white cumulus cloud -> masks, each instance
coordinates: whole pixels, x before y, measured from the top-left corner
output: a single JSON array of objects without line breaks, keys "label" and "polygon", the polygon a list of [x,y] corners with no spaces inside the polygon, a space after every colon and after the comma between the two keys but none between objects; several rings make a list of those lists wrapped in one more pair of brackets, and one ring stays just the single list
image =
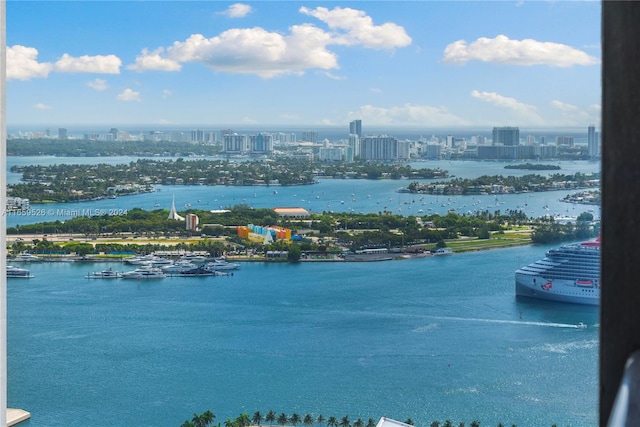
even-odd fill
[{"label": "white cumulus cloud", "polygon": [[419,105],[407,103],[401,106],[385,107],[377,107],[369,104],[361,106],[357,111],[349,112],[348,116],[348,120],[359,119],[377,125],[412,125],[435,126],[465,125],[467,123],[463,119],[450,112],[446,107],[438,106]]},{"label": "white cumulus cloud", "polygon": [[598,116],[589,113],[588,111],[583,111],[577,106],[570,104],[557,100],[552,100],[550,104],[554,107],[560,111],[560,117],[565,125],[574,125],[576,126],[584,124],[586,122],[592,122]]},{"label": "white cumulus cloud", "polygon": [[33,78],[46,78],[52,69],[52,64],[48,63],[38,63],[38,50],[32,47],[17,45],[13,46],[7,46],[6,51],[6,76],[7,80],[29,80]]},{"label": "white cumulus cloud", "polygon": [[48,110],[52,108],[51,106],[43,103],[36,103],[38,104],[34,104],[33,107],[34,109],[43,110]]},{"label": "white cumulus cloud", "polygon": [[169,58],[163,57],[164,51],[162,47],[150,52],[146,48],[142,50],[141,54],[136,57],[136,63],[127,66],[127,69],[129,69],[140,72],[147,70],[168,71],[179,71],[182,67],[180,63]]},{"label": "white cumulus cloud", "polygon": [[551,42],[543,42],[531,39],[513,40],[504,35],[499,35],[493,39],[482,37],[471,43],[464,40],[459,40],[448,45],[445,49],[443,59],[444,63],[461,65],[474,60],[499,64],[529,66],[534,65],[545,65],[555,67],[570,67],[576,65],[593,65],[599,63],[598,59],[568,45]]},{"label": "white cumulus cloud", "polygon": [[250,5],[239,3],[235,3],[228,7],[225,11],[221,13],[230,18],[241,18],[246,16],[252,12],[252,8]]},{"label": "white cumulus cloud", "polygon": [[385,23],[381,25],[375,25],[371,17],[367,15],[364,11],[348,8],[335,7],[334,9],[330,10],[324,7],[319,7],[312,9],[302,7],[298,10],[305,15],[312,16],[327,24],[331,30],[339,30],[333,35],[335,43],[349,45],[359,44],[368,48],[381,49],[391,49],[410,45],[412,41],[402,26],[392,23]]},{"label": "white cumulus cloud", "polygon": [[472,97],[483,101],[513,113],[518,119],[531,124],[539,124],[544,122],[539,115],[535,106],[523,103],[514,98],[504,96],[494,92],[487,92],[474,90],[470,93]]},{"label": "white cumulus cloud", "polygon": [[54,63],[54,70],[58,72],[75,73],[90,73],[113,74],[119,74],[120,72],[121,61],[116,55],[101,55],[91,56],[85,55],[78,57],[73,57],[65,53],[59,60]]},{"label": "white cumulus cloud", "polygon": [[73,57],[65,53],[55,63],[43,62],[38,62],[38,50],[35,48],[18,45],[7,47],[6,63],[7,65],[7,80],[29,80],[33,78],[44,78],[48,76],[50,72],[71,73],[89,73],[112,74],[119,74],[121,65],[121,61],[116,55],[102,55]]},{"label": "white cumulus cloud", "polygon": [[104,79],[97,78],[93,80],[86,83],[86,87],[87,86],[97,91],[103,91],[105,90],[109,87],[107,83]]},{"label": "white cumulus cloud", "polygon": [[317,69],[327,71],[339,68],[337,55],[329,49],[333,45],[358,45],[366,48],[383,49],[391,49],[408,45],[412,42],[402,27],[391,23],[376,26],[364,12],[352,9],[335,8],[331,10],[320,8],[312,10],[302,8],[301,13],[317,17],[329,26],[330,32],[309,23],[290,26],[288,33],[270,31],[261,27],[245,28],[232,28],[212,37],[207,37],[201,34],[194,34],[183,41],[175,41],[171,46],[159,48],[151,52],[145,49],[128,68],[138,71],[152,70],[177,71],[182,63],[191,62],[204,64],[214,71],[241,74],[253,74],[265,78],[289,74],[300,75],[310,69]]},{"label": "white cumulus cloud", "polygon": [[556,100],[551,100],[551,105],[560,110],[564,112],[573,112],[578,110],[578,107],[574,105],[566,103]]},{"label": "white cumulus cloud", "polygon": [[121,93],[117,95],[117,99],[120,101],[130,102],[133,101],[137,101],[137,102],[141,101],[140,94],[140,93],[129,88],[125,89],[121,92]]}]

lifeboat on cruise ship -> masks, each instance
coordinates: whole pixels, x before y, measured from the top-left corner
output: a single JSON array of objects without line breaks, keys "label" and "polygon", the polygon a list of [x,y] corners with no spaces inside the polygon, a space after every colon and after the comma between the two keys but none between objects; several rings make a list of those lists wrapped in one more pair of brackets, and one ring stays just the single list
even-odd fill
[{"label": "lifeboat on cruise ship", "polygon": [[576,281],[576,285],[579,286],[588,287],[592,287],[593,285],[593,281],[591,280],[577,279]]}]

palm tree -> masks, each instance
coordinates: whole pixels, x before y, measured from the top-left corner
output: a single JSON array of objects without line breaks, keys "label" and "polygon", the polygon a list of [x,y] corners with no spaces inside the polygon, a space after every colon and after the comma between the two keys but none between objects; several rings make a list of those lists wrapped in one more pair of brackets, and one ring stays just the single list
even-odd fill
[{"label": "palm tree", "polygon": [[236,427],[237,425],[235,420],[231,420],[231,418],[229,417],[225,420],[224,425],[226,427]]},{"label": "palm tree", "polygon": [[[411,425],[415,425],[415,424],[411,418],[407,418],[407,421],[406,419],[405,424]],[[461,427],[465,427],[463,426],[465,425],[461,426]]]},{"label": "palm tree", "polygon": [[195,423],[194,422],[190,420],[186,420],[180,427],[196,427]]},{"label": "palm tree", "polygon": [[364,425],[364,423],[362,419],[358,418],[353,424],[353,427],[363,427]]},{"label": "palm tree", "polygon": [[327,421],[327,427],[337,427],[338,425],[337,419],[333,416],[330,416]]},{"label": "palm tree", "polygon": [[325,419],[321,413],[320,416],[319,414],[316,420],[317,423],[321,425],[325,422]]},{"label": "palm tree", "polygon": [[465,423],[463,422],[459,422],[458,427],[465,427]]},{"label": "palm tree", "polygon": [[269,410],[265,417],[265,421],[266,421],[270,423],[271,426],[276,419],[276,415],[274,411],[270,410]]},{"label": "palm tree", "polygon": [[194,413],[194,415],[192,419],[192,423],[193,421],[195,427],[206,427],[210,425],[215,417],[215,416],[211,411],[207,411],[204,413],[199,415]]},{"label": "palm tree", "polygon": [[246,427],[250,425],[251,421],[248,414],[246,413],[242,413],[236,420],[236,425],[239,427]]},{"label": "palm tree", "polygon": [[350,423],[348,415],[344,415],[346,416],[343,416],[339,423],[338,422],[339,427],[351,427],[351,423]]},{"label": "palm tree", "polygon": [[206,410],[201,416],[201,418],[205,424],[204,423],[204,427],[212,425],[215,418],[216,417],[214,413],[213,414],[210,410]]},{"label": "palm tree", "polygon": [[430,427],[440,427],[440,422],[438,421],[433,421],[430,425]]},{"label": "palm tree", "polygon": [[374,419],[373,418],[369,418],[367,422],[366,427],[376,427],[376,423]]},{"label": "palm tree", "polygon": [[453,425],[452,421],[448,420],[445,420],[444,424],[443,422],[443,427],[453,427]]},{"label": "palm tree", "polygon": [[255,426],[256,423],[259,427],[263,418],[262,415],[259,411],[257,411],[253,414],[252,421]]},{"label": "palm tree", "polygon": [[313,426],[315,422],[314,417],[310,414],[306,414],[303,419],[302,421],[303,425],[309,427],[313,427]]},{"label": "palm tree", "polygon": [[277,418],[277,423],[282,426],[286,425],[288,421],[288,418],[286,414],[285,413],[281,413]]},{"label": "palm tree", "polygon": [[480,427],[480,422],[476,420],[475,420],[470,423],[470,427]]},{"label": "palm tree", "polygon": [[295,413],[290,417],[289,422],[291,424],[295,427],[301,420],[300,416],[296,413]]}]

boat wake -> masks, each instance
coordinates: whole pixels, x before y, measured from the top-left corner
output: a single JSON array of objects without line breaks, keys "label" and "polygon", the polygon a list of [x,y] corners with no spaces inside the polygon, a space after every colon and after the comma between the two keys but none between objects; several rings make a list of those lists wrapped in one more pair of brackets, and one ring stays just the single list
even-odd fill
[{"label": "boat wake", "polygon": [[492,319],[476,318],[452,317],[444,316],[434,317],[434,318],[442,320],[464,321],[481,323],[502,324],[524,325],[529,326],[536,326],[578,329],[584,328],[583,324],[554,323],[554,322],[525,321],[521,320]]}]

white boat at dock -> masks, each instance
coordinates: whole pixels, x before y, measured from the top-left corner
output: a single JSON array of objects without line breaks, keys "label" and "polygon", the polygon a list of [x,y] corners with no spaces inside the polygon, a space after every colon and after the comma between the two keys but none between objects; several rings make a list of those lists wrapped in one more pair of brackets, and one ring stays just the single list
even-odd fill
[{"label": "white boat at dock", "polygon": [[124,272],[120,275],[122,279],[134,279],[139,280],[158,279],[165,278],[166,276],[161,269],[153,267],[143,266],[131,271]]},{"label": "white boat at dock", "polygon": [[122,273],[115,271],[111,268],[109,268],[104,270],[91,272],[86,275],[85,278],[90,279],[116,279],[122,277]]}]

